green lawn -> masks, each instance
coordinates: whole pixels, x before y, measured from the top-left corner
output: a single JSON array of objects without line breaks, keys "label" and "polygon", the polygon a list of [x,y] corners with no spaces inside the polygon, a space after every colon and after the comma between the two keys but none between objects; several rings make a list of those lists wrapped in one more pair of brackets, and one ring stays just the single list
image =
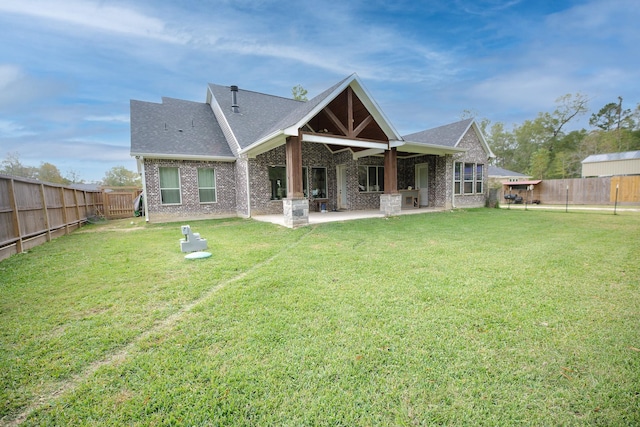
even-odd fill
[{"label": "green lawn", "polygon": [[481,209],[325,224],[293,230],[242,219],[190,222],[192,230],[208,239],[211,259],[185,261],[179,247],[180,224],[145,225],[141,220],[92,225],[0,263],[0,423],[31,425],[347,425],[640,425],[640,213],[558,212]]}]

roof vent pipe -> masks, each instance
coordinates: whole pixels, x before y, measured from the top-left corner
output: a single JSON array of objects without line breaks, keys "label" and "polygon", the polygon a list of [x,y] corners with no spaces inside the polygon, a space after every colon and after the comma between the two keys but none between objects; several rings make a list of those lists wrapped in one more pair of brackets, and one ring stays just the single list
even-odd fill
[{"label": "roof vent pipe", "polygon": [[236,113],[240,112],[239,111],[239,107],[237,99],[238,87],[239,86],[233,85],[230,88],[232,96],[232,103],[231,107],[233,112]]}]

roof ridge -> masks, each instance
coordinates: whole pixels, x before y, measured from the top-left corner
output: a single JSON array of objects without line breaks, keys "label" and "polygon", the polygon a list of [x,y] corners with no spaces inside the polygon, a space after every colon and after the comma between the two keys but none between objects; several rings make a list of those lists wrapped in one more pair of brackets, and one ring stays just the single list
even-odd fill
[{"label": "roof ridge", "polygon": [[[290,98],[283,96],[279,95],[275,95],[257,91],[256,90],[242,89],[244,88],[238,86],[238,90],[244,92],[267,96],[275,98],[279,98],[285,100],[294,101],[302,103],[308,102],[306,101],[298,100],[294,98]],[[217,86],[223,88],[231,88],[231,86],[215,84],[213,83],[208,83],[208,85]]]}]

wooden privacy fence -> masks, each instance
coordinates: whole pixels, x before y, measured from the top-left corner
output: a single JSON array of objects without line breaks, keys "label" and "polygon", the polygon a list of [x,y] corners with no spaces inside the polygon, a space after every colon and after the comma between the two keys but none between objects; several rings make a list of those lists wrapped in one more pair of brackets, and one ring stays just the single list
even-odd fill
[{"label": "wooden privacy fence", "polygon": [[140,194],[141,189],[137,187],[103,187],[103,213],[106,218],[110,219],[125,218],[132,217],[134,214],[134,204],[135,198]]},{"label": "wooden privacy fence", "polygon": [[[572,179],[543,180],[536,185],[533,191],[532,199],[540,200],[544,204],[614,204],[616,200],[616,187],[618,192],[617,202],[621,204],[640,204],[640,176],[616,176],[612,177],[578,178]],[[509,193],[509,186],[503,187],[503,193]],[[524,193],[524,189],[513,193]],[[514,181],[513,185],[518,184]]]},{"label": "wooden privacy fence", "polygon": [[93,216],[102,216],[109,218],[133,217],[133,201],[137,194],[133,191],[118,192],[88,191],[16,177],[0,175],[0,260],[24,251],[79,228]]}]

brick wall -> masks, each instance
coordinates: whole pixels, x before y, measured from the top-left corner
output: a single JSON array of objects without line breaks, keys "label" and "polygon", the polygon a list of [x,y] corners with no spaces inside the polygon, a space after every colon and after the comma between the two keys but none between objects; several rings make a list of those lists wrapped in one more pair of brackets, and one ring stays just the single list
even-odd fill
[{"label": "brick wall", "polygon": [[235,164],[236,200],[236,208],[238,216],[246,218],[250,216],[249,210],[247,192],[248,191],[246,183],[249,175],[250,166],[252,161],[246,157],[239,157]]},{"label": "brick wall", "polygon": [[[311,180],[311,168],[318,167],[327,168],[327,197],[329,201],[328,209],[335,209],[337,205],[337,182],[336,169],[337,165],[343,164],[347,166],[347,210],[378,209],[380,204],[379,199],[380,193],[359,193],[358,188],[358,165],[383,165],[383,157],[366,157],[354,162],[351,150],[342,151],[334,154],[327,147],[322,144],[303,142],[302,147],[302,163],[304,167],[308,167],[308,179]],[[270,166],[285,166],[286,162],[284,145],[256,157],[251,166],[250,172],[251,194],[251,209],[252,215],[269,214],[282,214],[282,200],[270,200],[270,184],[268,175]],[[307,189],[312,185],[309,181]]]},{"label": "brick wall", "polygon": [[[153,222],[176,221],[180,220],[236,216],[236,202],[235,163],[225,162],[188,161],[173,160],[145,159],[144,163],[149,220]],[[181,203],[177,205],[163,205],[161,202],[159,176],[159,167],[178,167],[181,186]],[[214,167],[216,182],[216,195],[217,201],[213,203],[200,203],[198,189],[197,168]]]},{"label": "brick wall", "polygon": [[[453,155],[453,161],[460,162],[465,162],[483,164],[483,178],[484,182],[483,186],[484,194],[455,195],[455,207],[485,207],[488,188],[487,182],[488,176],[488,156],[476,134],[471,128],[464,136],[457,147],[469,149],[466,153],[462,154]],[[453,170],[450,175],[449,186],[450,186],[449,195],[453,188]]]},{"label": "brick wall", "polygon": [[[194,218],[209,218],[225,216],[242,216],[266,214],[283,214],[282,200],[270,200],[271,192],[269,177],[269,166],[286,166],[285,147],[281,146],[258,156],[254,159],[240,158],[234,163],[145,159],[145,172],[148,208],[150,220],[158,222]],[[487,156],[474,131],[468,131],[458,146],[469,149],[467,153],[455,155],[439,156],[427,155],[398,160],[398,190],[415,185],[415,165],[425,163],[429,165],[429,206],[450,207],[453,193],[453,161],[462,161],[484,164],[485,195],[456,195],[455,202],[457,207],[484,206],[487,188]],[[330,209],[337,208],[337,188],[336,165],[346,165],[347,209],[352,210],[380,209],[380,192],[358,192],[358,166],[381,166],[385,163],[382,156],[365,157],[355,160],[350,149],[333,154],[325,145],[305,142],[302,146],[302,165],[309,168],[308,179],[311,179],[311,167],[324,167],[327,171],[327,193]],[[178,205],[161,205],[158,167],[179,167],[182,202]],[[198,167],[213,167],[216,175],[217,202],[209,204],[199,203],[197,181],[197,171]],[[247,198],[246,178],[248,177],[251,195]],[[249,198],[251,206],[246,205]]]}]

